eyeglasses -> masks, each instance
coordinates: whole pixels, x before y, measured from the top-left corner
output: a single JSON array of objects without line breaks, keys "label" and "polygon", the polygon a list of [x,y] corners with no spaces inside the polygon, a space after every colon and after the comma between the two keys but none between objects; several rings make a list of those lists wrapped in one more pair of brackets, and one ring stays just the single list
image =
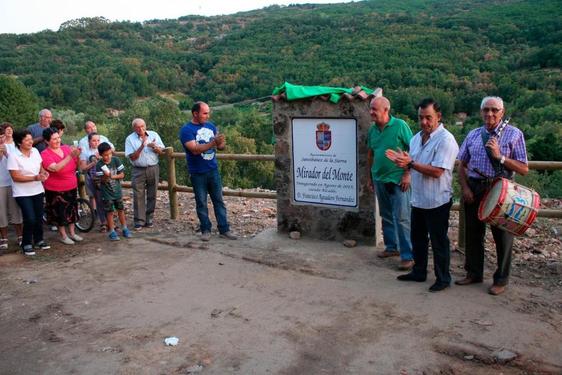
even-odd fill
[{"label": "eyeglasses", "polygon": [[486,108],[482,108],[481,111],[485,113],[490,112],[494,113],[494,114],[499,112],[503,109],[499,108],[492,108],[484,107]]}]

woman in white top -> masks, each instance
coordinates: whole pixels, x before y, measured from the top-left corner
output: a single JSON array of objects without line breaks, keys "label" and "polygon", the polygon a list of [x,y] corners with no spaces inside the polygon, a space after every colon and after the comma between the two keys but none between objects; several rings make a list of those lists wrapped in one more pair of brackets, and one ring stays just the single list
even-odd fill
[{"label": "woman in white top", "polygon": [[16,150],[8,155],[8,167],[12,180],[12,189],[14,197],[21,209],[23,220],[23,231],[22,248],[25,255],[35,255],[34,246],[42,250],[51,248],[43,239],[43,228],[42,221],[44,209],[44,190],[42,182],[46,180],[49,175],[41,166],[42,162],[40,154],[33,146],[33,139],[30,131],[26,130],[15,131],[13,138],[16,146]]},{"label": "woman in white top", "polygon": [[0,256],[3,251],[8,249],[8,240],[7,236],[9,223],[13,223],[18,239],[18,243],[21,247],[23,225],[22,220],[21,211],[14,198],[13,198],[11,177],[7,167],[7,162],[8,154],[15,151],[15,147],[13,144],[13,125],[9,123],[0,124],[0,207],[3,207],[0,210]]}]

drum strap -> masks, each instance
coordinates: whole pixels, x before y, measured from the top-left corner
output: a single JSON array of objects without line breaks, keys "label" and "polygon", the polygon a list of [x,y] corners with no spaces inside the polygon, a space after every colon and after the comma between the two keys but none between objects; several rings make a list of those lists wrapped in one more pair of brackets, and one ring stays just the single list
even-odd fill
[{"label": "drum strap", "polygon": [[[485,127],[481,127],[481,135],[484,148],[489,159],[495,172],[495,177],[504,177],[510,179],[513,177],[513,172],[505,169],[503,165],[496,159],[492,157],[490,149],[485,146],[490,138],[490,134],[485,130]],[[509,120],[503,122],[502,126],[498,132],[498,143],[499,141],[499,135],[501,135],[501,132]]]}]

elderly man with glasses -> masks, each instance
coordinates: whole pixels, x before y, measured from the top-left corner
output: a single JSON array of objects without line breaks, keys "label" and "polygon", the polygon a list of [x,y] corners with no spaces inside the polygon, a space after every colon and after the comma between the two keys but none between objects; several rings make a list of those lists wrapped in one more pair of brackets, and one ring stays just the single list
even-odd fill
[{"label": "elderly man with glasses", "polygon": [[[484,125],[469,132],[460,149],[458,157],[460,161],[459,180],[462,190],[462,195],[465,206],[466,257],[465,262],[466,278],[454,282],[458,285],[466,285],[483,282],[484,254],[484,241],[486,226],[478,217],[478,208],[486,191],[495,177],[513,178],[514,172],[523,175],[528,174],[527,155],[525,145],[524,135],[519,129],[507,124],[504,118],[505,112],[503,100],[499,97],[485,97],[481,104],[481,115]],[[513,235],[495,226],[490,226],[495,244],[497,256],[497,268],[493,276],[493,284],[488,290],[491,295],[498,295],[504,292],[509,279],[513,241]]]}]

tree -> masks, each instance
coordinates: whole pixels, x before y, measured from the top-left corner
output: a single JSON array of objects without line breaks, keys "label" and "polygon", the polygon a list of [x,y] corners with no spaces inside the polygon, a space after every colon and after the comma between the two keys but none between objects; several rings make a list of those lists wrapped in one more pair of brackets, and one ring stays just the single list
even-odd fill
[{"label": "tree", "polygon": [[25,86],[15,78],[3,75],[0,75],[0,122],[10,122],[17,128],[21,128],[33,122],[37,119],[38,103],[37,97]]},{"label": "tree", "polygon": [[[109,139],[112,141],[118,150],[124,150],[125,140],[128,135],[132,133],[132,120],[136,118],[140,118],[144,119],[148,130],[154,130],[159,134],[165,146],[171,146],[176,150],[182,150],[178,137],[178,133],[181,126],[185,121],[185,115],[180,112],[176,103],[168,99],[157,97],[144,100],[139,100],[133,103],[131,107],[117,118],[116,123],[112,123],[110,127]],[[167,160],[164,158],[160,158],[160,177],[163,181],[167,178]],[[184,183],[186,180],[186,169],[178,166],[177,171],[177,177],[178,183]],[[130,164],[125,163],[128,171]]]}]

